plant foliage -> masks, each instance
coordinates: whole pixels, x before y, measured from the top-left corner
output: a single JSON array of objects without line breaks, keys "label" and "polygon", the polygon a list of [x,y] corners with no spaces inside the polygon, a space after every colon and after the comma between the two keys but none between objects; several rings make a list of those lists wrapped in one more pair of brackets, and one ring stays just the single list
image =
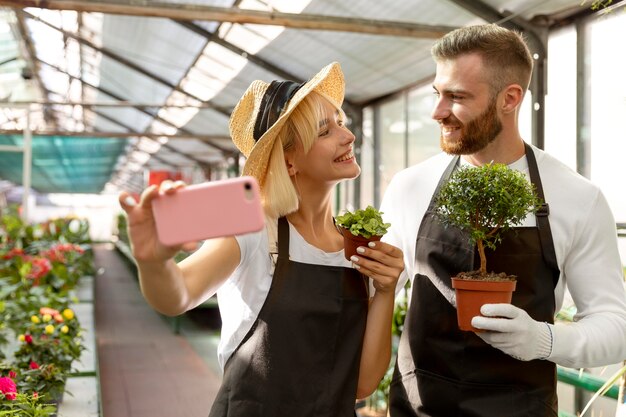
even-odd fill
[{"label": "plant foliage", "polygon": [[354,213],[347,211],[342,215],[336,217],[336,224],[349,230],[350,230],[353,235],[368,238],[375,236],[381,236],[385,234],[390,226],[390,223],[384,223],[382,216],[383,213],[371,206],[369,206],[365,209],[357,209]]},{"label": "plant foliage", "polygon": [[521,172],[513,170],[502,164],[489,163],[479,167],[462,167],[456,170],[444,184],[437,195],[435,211],[438,217],[445,226],[455,226],[468,233],[469,242],[477,245],[481,260],[480,272],[486,275],[486,260],[484,252],[485,245],[493,250],[502,239],[503,233],[513,227],[521,224],[528,214],[536,212],[542,203],[536,194],[534,187]]}]

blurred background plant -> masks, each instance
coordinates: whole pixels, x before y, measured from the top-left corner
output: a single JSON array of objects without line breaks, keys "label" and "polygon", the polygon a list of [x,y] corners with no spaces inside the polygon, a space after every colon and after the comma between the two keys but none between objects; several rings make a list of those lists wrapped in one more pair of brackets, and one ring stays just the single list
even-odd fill
[{"label": "blurred background plant", "polygon": [[16,210],[7,210],[0,220],[0,332],[0,416],[31,416],[42,417],[54,415],[65,390],[65,382],[84,349],[81,325],[70,305],[78,300],[76,292],[80,279],[94,274],[93,259],[90,243],[88,221],[74,217],[52,219],[40,224],[26,224],[19,217]]}]

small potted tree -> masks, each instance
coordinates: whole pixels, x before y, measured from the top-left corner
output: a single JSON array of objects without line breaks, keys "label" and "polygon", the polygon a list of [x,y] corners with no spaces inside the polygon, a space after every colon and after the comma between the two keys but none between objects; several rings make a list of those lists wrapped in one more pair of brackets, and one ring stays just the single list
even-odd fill
[{"label": "small potted tree", "polygon": [[438,217],[445,226],[455,226],[467,233],[469,242],[476,245],[480,259],[480,266],[478,270],[461,272],[451,279],[456,294],[458,322],[461,330],[480,331],[471,325],[471,318],[480,314],[480,307],[487,303],[510,303],[516,283],[516,277],[505,273],[488,272],[485,247],[495,250],[504,233],[513,227],[521,224],[528,214],[536,212],[542,203],[537,196],[534,187],[521,172],[513,170],[502,164],[489,163],[479,167],[462,167],[455,171],[443,185],[436,198],[435,210]]},{"label": "small potted tree", "polygon": [[379,241],[391,225],[384,222],[381,215],[384,214],[370,205],[365,209],[359,209],[354,212],[347,211],[342,215],[336,217],[336,223],[344,238],[344,252],[346,259],[350,260],[351,255],[356,255],[356,248],[360,246],[366,246],[371,241]]}]

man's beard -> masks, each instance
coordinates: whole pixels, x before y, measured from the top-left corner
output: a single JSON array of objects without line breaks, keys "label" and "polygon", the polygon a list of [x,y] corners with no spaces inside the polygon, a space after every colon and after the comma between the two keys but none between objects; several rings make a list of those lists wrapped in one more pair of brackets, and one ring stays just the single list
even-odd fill
[{"label": "man's beard", "polygon": [[[444,138],[443,133],[440,137],[440,145],[442,150],[448,154],[459,155],[466,155],[475,153],[482,150],[495,139],[502,129],[502,125],[497,115],[496,100],[492,99],[486,110],[481,114],[466,124],[461,126],[459,139],[453,142],[447,142]],[[459,124],[458,119],[450,120],[449,118],[439,121],[442,127],[449,124]]]}]

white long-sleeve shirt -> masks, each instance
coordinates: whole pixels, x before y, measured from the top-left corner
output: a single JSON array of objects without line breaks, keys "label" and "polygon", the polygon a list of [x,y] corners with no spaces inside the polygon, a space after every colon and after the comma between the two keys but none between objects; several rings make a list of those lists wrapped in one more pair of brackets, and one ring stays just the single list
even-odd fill
[{"label": "white long-sleeve shirt", "polygon": [[[558,323],[552,326],[553,340],[552,353],[547,359],[562,366],[571,367],[594,367],[617,363],[626,359],[626,295],[623,272],[618,250],[615,221],[607,202],[599,188],[545,152],[533,147],[537,162],[546,201],[550,208],[549,218],[560,275],[554,294],[556,311],[561,309],[566,291],[570,294],[577,310],[573,323]],[[381,207],[385,221],[392,224],[383,240],[404,250],[405,270],[398,283],[398,289],[402,289],[407,279],[413,279],[417,270],[415,263],[416,238],[421,221],[442,174],[452,157],[442,153],[422,163],[404,170],[396,174],[386,190]],[[525,156],[509,166],[528,175],[528,166]],[[532,214],[522,226],[535,226],[535,218]]]}]

